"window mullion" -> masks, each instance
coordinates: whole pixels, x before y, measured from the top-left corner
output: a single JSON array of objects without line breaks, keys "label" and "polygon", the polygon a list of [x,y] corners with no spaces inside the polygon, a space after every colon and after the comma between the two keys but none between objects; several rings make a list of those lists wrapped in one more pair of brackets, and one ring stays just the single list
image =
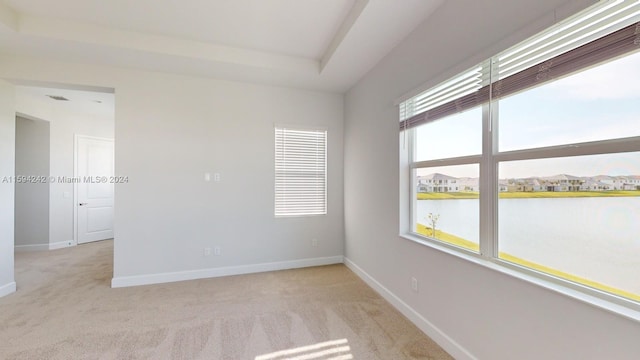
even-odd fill
[{"label": "window mullion", "polygon": [[496,238],[497,230],[497,168],[494,157],[497,140],[497,102],[483,105],[483,152],[482,159],[480,163],[480,227],[480,234],[479,243],[481,256],[489,258],[494,258],[498,255]]},{"label": "window mullion", "polygon": [[[497,229],[498,223],[498,168],[495,156],[498,152],[498,122],[499,118],[498,113],[498,101],[494,101],[490,98],[490,102],[483,104],[483,140],[482,159],[480,165],[480,236],[479,243],[481,256],[492,259],[498,257]],[[494,83],[496,77],[498,64],[494,59],[490,59],[486,67],[488,71],[489,82]],[[493,92],[490,88],[490,94]]]},{"label": "window mullion", "polygon": [[467,164],[480,163],[483,155],[471,155],[469,156],[464,156],[451,158],[432,160],[420,161],[411,163],[411,167],[415,169],[419,168],[434,167],[441,166],[462,165]]},{"label": "window mullion", "polygon": [[416,128],[404,130],[407,141],[408,141],[406,152],[409,166],[407,167],[408,171],[409,197],[410,215],[411,217],[410,222],[407,227],[412,232],[416,231],[415,224],[417,224],[417,212],[416,205],[417,193],[416,170],[412,165],[414,163],[416,155],[415,147],[416,141]]},{"label": "window mullion", "polygon": [[601,154],[608,154],[626,152],[633,152],[640,151],[640,135],[634,137],[622,138],[581,143],[576,143],[538,148],[517,150],[512,151],[502,152],[496,155],[497,161],[512,161],[547,158],[579,156]]}]

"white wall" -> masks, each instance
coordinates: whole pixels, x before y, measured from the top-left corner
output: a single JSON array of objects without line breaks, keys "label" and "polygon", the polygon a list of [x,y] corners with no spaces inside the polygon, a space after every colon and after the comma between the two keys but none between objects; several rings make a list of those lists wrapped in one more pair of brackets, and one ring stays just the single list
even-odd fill
[{"label": "white wall", "polygon": [[[5,56],[0,58],[0,77],[18,79],[98,86],[114,88],[116,93],[115,131],[116,173],[130,178],[129,184],[116,185],[114,282],[116,286],[220,275],[224,274],[341,261],[344,241],[343,214],[343,99],[341,95],[97,66],[88,66]],[[316,125],[328,127],[328,216],[275,219],[273,213],[274,169],[274,138],[273,127],[275,123]],[[204,182],[204,172],[221,173],[221,182]],[[203,248],[220,246],[222,255],[204,257]],[[312,238],[318,239],[318,247],[311,247]]]},{"label": "white wall", "polygon": [[[399,237],[399,150],[398,115],[394,100],[427,82],[434,85],[540,30],[581,7],[589,5],[591,1],[574,1],[564,5],[558,0],[521,2],[503,0],[497,1],[458,0],[444,2],[441,8],[395,49],[345,96],[345,254],[353,268],[358,271],[458,358],[499,359],[636,359],[640,348],[640,325],[636,322],[485,267]],[[413,275],[419,279],[420,289],[417,294],[410,290],[410,279]]]},{"label": "white wall", "polygon": [[[79,104],[73,101],[56,101],[44,96],[39,96],[23,86],[16,86],[16,111],[36,118],[45,120],[50,123],[50,175],[55,178],[64,176],[69,177],[74,177],[74,134],[109,138],[114,138],[114,109],[102,111],[89,105]],[[54,182],[49,184],[49,225],[49,248],[58,248],[73,244],[74,229],[73,206],[73,184],[67,183]],[[51,93],[57,93],[52,88]]]},{"label": "white wall", "polygon": [[0,296],[6,295],[15,291],[16,287],[14,277],[14,184],[2,181],[5,177],[9,178],[15,176],[15,104],[15,91],[13,86],[5,81],[0,80]]},{"label": "white wall", "polygon": [[[130,184],[116,187],[116,257],[115,278],[129,275],[196,271],[195,276],[215,275],[219,272],[197,272],[205,269],[222,268],[336,256],[343,255],[342,141],[343,121],[342,96],[298,90],[168,75],[140,74],[116,88],[117,99],[116,126],[116,173],[130,177]],[[274,219],[274,127],[275,123],[327,126],[328,133],[328,216]],[[203,248],[220,246],[222,255],[203,257]],[[204,182],[205,172],[220,173],[221,182]],[[320,242],[316,249],[310,245],[314,237]]]},{"label": "white wall", "polygon": [[49,185],[48,181],[50,164],[50,135],[49,122],[41,120],[24,118],[16,115],[16,130],[15,171],[18,176],[32,176],[46,181],[26,182],[15,184],[15,244],[16,250],[48,250],[49,246]]}]

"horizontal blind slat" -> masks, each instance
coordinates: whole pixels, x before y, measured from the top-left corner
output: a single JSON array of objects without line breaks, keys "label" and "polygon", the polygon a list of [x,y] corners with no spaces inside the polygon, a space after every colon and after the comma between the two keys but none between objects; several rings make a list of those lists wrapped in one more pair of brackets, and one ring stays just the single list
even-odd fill
[{"label": "horizontal blind slat", "polygon": [[570,74],[580,70],[635,50],[640,50],[640,37],[637,32],[640,27],[640,22],[626,27],[599,39],[557,56],[551,59],[521,71],[495,83],[493,87],[493,97],[499,99],[523,90]]},{"label": "horizontal blind slat", "polygon": [[623,2],[607,4],[594,9],[584,16],[569,23],[539,34],[497,56],[500,66],[499,75],[500,79],[571,50],[602,37],[608,33],[612,32],[611,28],[618,24],[623,24],[617,28],[626,26],[639,20],[638,15],[640,11],[640,3]]},{"label": "horizontal blind slat", "polygon": [[495,81],[489,79],[489,60],[482,65],[461,74],[400,104],[399,108],[400,122],[400,131],[419,126],[481,105],[493,99],[504,97],[551,80],[559,78],[635,50],[640,49],[640,1],[623,0],[614,2],[604,2],[568,20],[564,23],[539,34],[495,57],[497,74]]},{"label": "horizontal blind slat", "polygon": [[326,130],[300,130],[284,128],[275,128],[275,216],[282,216],[319,215],[326,214]]}]

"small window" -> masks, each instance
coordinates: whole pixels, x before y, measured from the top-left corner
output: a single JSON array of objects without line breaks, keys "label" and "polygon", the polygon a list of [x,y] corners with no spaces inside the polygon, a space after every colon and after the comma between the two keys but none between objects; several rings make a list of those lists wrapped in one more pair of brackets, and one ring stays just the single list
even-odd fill
[{"label": "small window", "polygon": [[327,213],[327,130],[280,127],[276,126],[275,131],[275,217],[322,215]]}]

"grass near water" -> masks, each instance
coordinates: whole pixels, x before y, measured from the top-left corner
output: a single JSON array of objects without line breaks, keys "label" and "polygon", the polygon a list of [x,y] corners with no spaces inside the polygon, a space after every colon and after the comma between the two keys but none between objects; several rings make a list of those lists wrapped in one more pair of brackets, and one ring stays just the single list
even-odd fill
[{"label": "grass near water", "polygon": [[[633,197],[640,196],[640,191],[621,191],[586,191],[564,192],[499,192],[499,199],[528,198],[572,198],[595,197]],[[436,200],[459,199],[479,199],[479,192],[440,192],[438,193],[417,193],[417,200]]]},{"label": "grass near water", "polygon": [[[640,294],[636,294],[593,281],[526,260],[520,258],[500,251],[499,256],[500,259],[531,269],[545,273],[599,290],[603,291],[637,301],[640,301]],[[470,241],[436,229],[435,239],[472,251],[479,252],[479,245]],[[421,224],[417,224],[417,233],[427,237],[433,237],[433,231],[431,228]]]}]

